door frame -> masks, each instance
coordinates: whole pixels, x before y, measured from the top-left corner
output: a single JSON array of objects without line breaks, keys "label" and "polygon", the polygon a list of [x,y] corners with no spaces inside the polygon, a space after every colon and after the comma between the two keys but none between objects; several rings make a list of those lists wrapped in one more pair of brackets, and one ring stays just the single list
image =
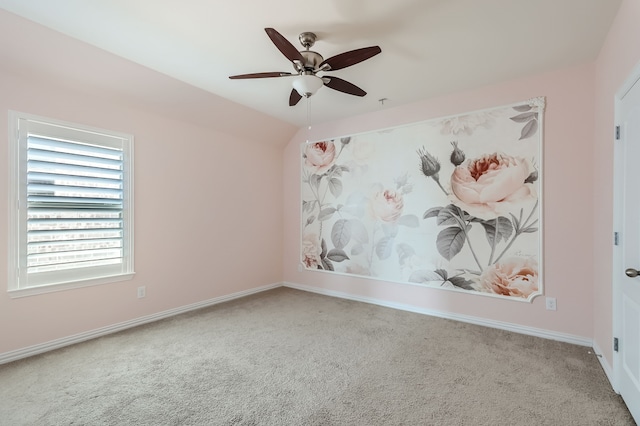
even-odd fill
[{"label": "door frame", "polygon": [[[625,236],[621,234],[624,221],[624,183],[624,146],[620,141],[616,140],[615,127],[620,125],[621,138],[624,143],[624,129],[621,125],[621,102],[624,97],[640,79],[640,61],[629,74],[615,95],[614,102],[614,127],[611,131],[614,151],[613,186],[613,233],[618,232],[620,236],[618,245],[613,244],[612,281],[613,286],[612,299],[612,313],[613,337],[619,337],[622,333],[622,289],[623,277],[621,272],[624,268],[623,251],[624,240]],[[610,378],[613,389],[618,393],[622,370],[621,352],[612,351],[613,355],[613,377]]]}]

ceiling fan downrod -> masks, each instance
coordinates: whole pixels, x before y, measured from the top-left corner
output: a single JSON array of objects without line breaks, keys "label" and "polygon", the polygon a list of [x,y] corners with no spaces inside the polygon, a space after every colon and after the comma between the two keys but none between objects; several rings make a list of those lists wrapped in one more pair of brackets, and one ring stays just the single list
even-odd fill
[{"label": "ceiling fan downrod", "polygon": [[305,50],[299,52],[304,59],[304,63],[302,64],[302,69],[299,69],[294,63],[294,67],[300,74],[315,74],[319,69],[319,65],[323,62],[324,58],[316,52],[309,49],[314,45],[317,38],[316,34],[312,32],[304,32],[299,35],[299,41]]}]

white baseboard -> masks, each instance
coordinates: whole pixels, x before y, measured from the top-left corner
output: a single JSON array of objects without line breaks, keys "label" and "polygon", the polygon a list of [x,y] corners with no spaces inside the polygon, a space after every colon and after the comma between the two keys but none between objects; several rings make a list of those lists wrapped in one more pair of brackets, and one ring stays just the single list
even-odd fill
[{"label": "white baseboard", "polygon": [[411,306],[368,297],[351,295],[351,294],[328,290],[315,287],[285,282],[283,286],[300,290],[346,299],[363,302],[386,307],[448,319],[514,332],[527,335],[589,347],[593,346],[593,340],[583,337],[520,325],[459,314],[444,312]]},{"label": "white baseboard", "polygon": [[[587,338],[503,322],[488,319],[421,308],[368,297],[359,296],[303,285],[288,282],[272,284],[203,301],[112,325],[32,346],[0,354],[0,364],[6,363],[85,341],[177,315],[198,309],[214,305],[280,287],[286,287],[319,294],[362,302],[431,316],[449,319],[553,340],[590,347],[594,346],[593,340]],[[611,383],[613,383],[611,369],[603,359],[599,357],[601,363]],[[597,354],[602,352],[593,347]]]},{"label": "white baseboard", "polygon": [[207,300],[153,314],[127,321],[85,332],[21,349],[0,354],[0,364],[7,363],[67,346],[110,334],[134,327],[202,308],[233,300],[276,288],[281,287],[283,283],[276,283]]}]

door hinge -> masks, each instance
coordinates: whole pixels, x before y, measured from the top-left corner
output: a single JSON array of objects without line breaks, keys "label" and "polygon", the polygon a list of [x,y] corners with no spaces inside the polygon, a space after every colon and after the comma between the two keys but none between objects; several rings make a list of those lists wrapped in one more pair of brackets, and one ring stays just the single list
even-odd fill
[{"label": "door hinge", "polygon": [[620,140],[620,126],[618,125],[616,126],[615,127],[615,138],[616,140]]},{"label": "door hinge", "polygon": [[620,236],[618,232],[614,232],[614,245],[617,246],[619,245],[620,241]]},{"label": "door hinge", "polygon": [[613,339],[613,350],[616,352],[620,351],[619,350],[619,341],[617,337]]}]

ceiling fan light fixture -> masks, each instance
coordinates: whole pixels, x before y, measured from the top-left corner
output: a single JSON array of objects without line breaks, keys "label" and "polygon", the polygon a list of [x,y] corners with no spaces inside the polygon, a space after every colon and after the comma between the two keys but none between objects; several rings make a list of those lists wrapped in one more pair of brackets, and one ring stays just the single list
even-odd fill
[{"label": "ceiling fan light fixture", "polygon": [[318,90],[324,83],[322,79],[314,75],[310,74],[303,74],[294,78],[292,85],[295,90],[302,96],[307,98],[315,94]]}]

